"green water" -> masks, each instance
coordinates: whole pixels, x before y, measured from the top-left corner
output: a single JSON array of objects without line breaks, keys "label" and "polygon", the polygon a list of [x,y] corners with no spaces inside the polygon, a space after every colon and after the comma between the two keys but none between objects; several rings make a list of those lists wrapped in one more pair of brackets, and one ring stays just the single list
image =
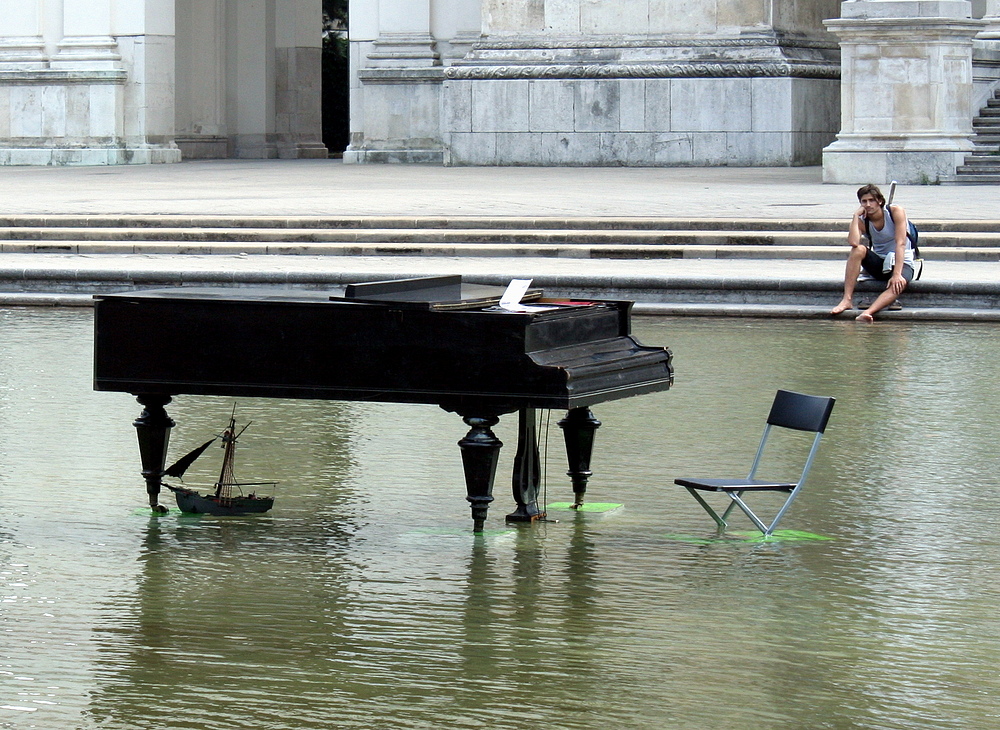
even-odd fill
[{"label": "green water", "polygon": [[[280,481],[273,512],[248,518],[151,517],[144,503],[132,422],[141,409],[128,395],[92,392],[90,311],[0,309],[0,729],[288,728],[984,728],[1000,726],[999,510],[997,450],[1000,329],[992,325],[646,319],[635,322],[641,340],[674,349],[677,380],[672,391],[598,406],[599,432],[589,499],[623,507],[580,514],[553,509],[551,523],[506,528],[516,418],[507,416],[496,431],[506,445],[486,534],[473,537],[456,443],[466,429],[457,417],[430,406],[244,400],[238,408],[255,423],[243,437],[239,476]],[[826,538],[754,541],[745,523],[720,540],[710,519],[672,479],[679,475],[746,470],[774,390],[782,387],[839,398],[809,485],[781,527]],[[188,396],[171,403],[173,456],[217,432],[233,404],[230,400]],[[546,502],[569,500],[557,413],[552,414],[546,473]],[[214,479],[214,462],[188,475],[194,485]]]}]

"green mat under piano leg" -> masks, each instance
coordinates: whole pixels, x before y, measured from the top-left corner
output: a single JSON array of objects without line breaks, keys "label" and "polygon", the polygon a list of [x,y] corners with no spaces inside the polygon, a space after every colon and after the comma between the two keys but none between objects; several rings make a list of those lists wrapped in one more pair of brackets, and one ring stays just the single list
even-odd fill
[{"label": "green mat under piano leg", "polygon": [[572,502],[555,502],[549,503],[546,507],[546,511],[565,511],[595,513],[605,513],[613,511],[623,507],[623,504],[613,503],[585,503],[574,509]]}]

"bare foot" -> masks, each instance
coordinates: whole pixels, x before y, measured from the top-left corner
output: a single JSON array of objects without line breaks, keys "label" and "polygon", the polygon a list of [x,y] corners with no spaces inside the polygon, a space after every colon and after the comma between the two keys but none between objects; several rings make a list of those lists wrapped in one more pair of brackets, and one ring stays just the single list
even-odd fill
[{"label": "bare foot", "polygon": [[856,321],[866,323],[873,323],[874,319],[872,315],[865,312],[863,312],[856,317]]},{"label": "bare foot", "polygon": [[853,309],[853,302],[849,300],[844,299],[830,311],[830,315],[833,316],[838,315],[848,310]]}]

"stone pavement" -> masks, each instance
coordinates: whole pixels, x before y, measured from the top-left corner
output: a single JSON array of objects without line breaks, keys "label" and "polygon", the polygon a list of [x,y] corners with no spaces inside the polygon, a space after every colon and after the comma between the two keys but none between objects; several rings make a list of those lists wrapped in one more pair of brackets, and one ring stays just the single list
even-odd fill
[{"label": "stone pavement", "polygon": [[[443,167],[412,165],[346,165],[336,160],[214,160],[165,165],[98,167],[0,167],[0,214],[68,214],[304,215],[575,216],[653,216],[689,218],[848,218],[856,205],[855,185],[823,185],[821,168],[637,168]],[[973,220],[1000,219],[1000,185],[967,185],[959,186],[901,186],[895,200],[921,219]]]},{"label": "stone pavement", "polygon": [[[0,168],[0,216],[68,214],[95,215],[378,216],[654,217],[696,219],[845,220],[845,225],[856,204],[855,186],[822,185],[820,168],[448,168],[424,166],[347,165],[331,160],[220,161],[148,166],[64,168]],[[623,260],[549,257],[226,255],[0,253],[6,303],[82,304],[96,291],[181,283],[261,283],[327,287],[359,280],[457,272],[478,281],[500,282],[513,277],[528,277],[558,295],[617,296],[642,302],[640,312],[821,317],[837,299],[844,263],[832,260],[682,259]],[[887,313],[886,318],[1000,319],[1000,261],[935,261],[908,297],[903,313]],[[1000,187],[987,185],[899,187],[895,198],[918,220],[991,222],[1000,218]]]}]

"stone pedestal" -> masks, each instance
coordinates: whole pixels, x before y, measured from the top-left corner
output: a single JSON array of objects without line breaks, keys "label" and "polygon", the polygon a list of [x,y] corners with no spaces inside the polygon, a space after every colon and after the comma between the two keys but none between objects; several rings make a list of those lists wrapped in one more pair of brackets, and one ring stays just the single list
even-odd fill
[{"label": "stone pedestal", "polygon": [[842,17],[824,23],[840,39],[842,70],[841,93],[841,129],[836,141],[823,151],[824,182],[848,184],[883,183],[893,180],[909,183],[934,183],[952,175],[972,147],[972,42],[984,22],[970,19],[970,4],[964,0],[850,0],[842,4]]},{"label": "stone pedestal", "polygon": [[343,156],[344,162],[393,162],[441,164],[445,158],[440,115],[441,102],[442,62],[431,26],[432,0],[379,0],[377,7],[359,2],[351,4],[352,77],[351,112],[351,141]]}]

